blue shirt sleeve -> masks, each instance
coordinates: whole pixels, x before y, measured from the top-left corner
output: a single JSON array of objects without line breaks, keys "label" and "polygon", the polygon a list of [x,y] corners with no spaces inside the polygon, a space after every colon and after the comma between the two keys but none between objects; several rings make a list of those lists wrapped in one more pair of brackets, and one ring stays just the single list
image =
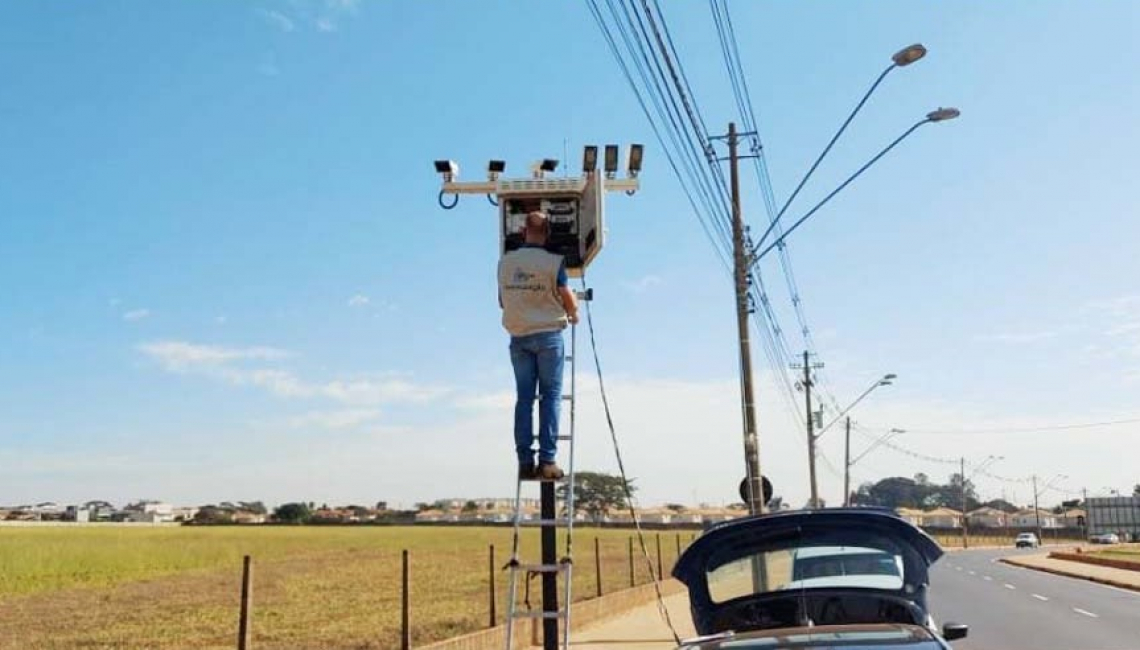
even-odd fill
[{"label": "blue shirt sleeve", "polygon": [[557,276],[557,287],[564,287],[568,286],[568,277],[565,265],[565,260],[560,265]]}]

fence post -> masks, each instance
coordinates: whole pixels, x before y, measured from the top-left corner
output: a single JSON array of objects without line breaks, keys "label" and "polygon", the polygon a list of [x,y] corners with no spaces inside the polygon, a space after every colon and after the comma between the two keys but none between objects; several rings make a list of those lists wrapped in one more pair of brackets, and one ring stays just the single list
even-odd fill
[{"label": "fence post", "polygon": [[243,559],[239,623],[238,650],[249,650],[251,646],[251,632],[249,624],[250,614],[252,579],[252,571],[251,556],[245,555]]},{"label": "fence post", "polygon": [[674,561],[674,566],[676,566],[676,561],[678,560],[681,553],[681,548],[680,533],[675,533],[676,555]]},{"label": "fence post", "polygon": [[657,565],[657,580],[659,581],[663,579],[662,564],[661,541],[661,536],[659,531],[656,535],[656,543]]},{"label": "fence post", "polygon": [[599,537],[594,537],[594,550],[596,577],[596,593],[597,597],[601,597],[603,594],[602,579],[600,557]]},{"label": "fence post", "polygon": [[410,575],[409,568],[409,553],[407,549],[402,550],[402,588],[401,621],[401,650],[411,650],[410,617],[410,605],[409,582]]},{"label": "fence post", "polygon": [[628,552],[629,578],[630,588],[635,586],[634,558],[633,543],[633,539],[631,536],[628,540]]},{"label": "fence post", "polygon": [[496,596],[495,573],[495,548],[493,543],[489,547],[489,562],[488,566],[489,574],[489,627],[494,627],[496,623]]}]

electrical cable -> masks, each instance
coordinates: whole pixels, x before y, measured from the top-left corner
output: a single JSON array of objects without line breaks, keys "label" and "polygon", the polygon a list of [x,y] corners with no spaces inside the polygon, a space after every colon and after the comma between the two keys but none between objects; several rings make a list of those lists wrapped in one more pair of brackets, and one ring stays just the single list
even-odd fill
[{"label": "electrical cable", "polygon": [[[631,517],[634,523],[640,546],[650,575],[654,575],[653,564],[636,509],[634,497],[627,476],[618,441],[610,407],[604,384],[603,374],[601,369],[590,305],[591,301],[585,300],[586,317],[593,359],[595,365],[604,412],[621,478],[622,485]],[[681,643],[680,637],[672,621],[664,600],[660,585],[663,576],[655,576],[654,585],[658,608],[677,644]],[[581,280],[583,291],[587,290],[584,274]]]}]

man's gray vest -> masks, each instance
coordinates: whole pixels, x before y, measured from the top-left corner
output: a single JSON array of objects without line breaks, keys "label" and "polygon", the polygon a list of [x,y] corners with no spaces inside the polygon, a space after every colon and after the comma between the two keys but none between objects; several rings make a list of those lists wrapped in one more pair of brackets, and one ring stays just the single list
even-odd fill
[{"label": "man's gray vest", "polygon": [[499,260],[498,273],[499,292],[503,310],[502,324],[512,336],[524,336],[541,332],[563,330],[567,324],[567,316],[557,289],[557,276],[563,261],[562,257],[537,247],[522,247],[506,254]]}]

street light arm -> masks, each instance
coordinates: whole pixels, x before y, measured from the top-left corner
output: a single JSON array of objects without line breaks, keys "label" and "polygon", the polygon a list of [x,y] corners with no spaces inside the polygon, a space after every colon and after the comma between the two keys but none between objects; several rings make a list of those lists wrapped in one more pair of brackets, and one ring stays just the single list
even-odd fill
[{"label": "street light arm", "polygon": [[830,422],[813,435],[817,439],[832,426],[836,423],[847,413],[879,386],[885,385],[886,380],[881,378],[874,383],[866,390],[853,402],[840,413]]},{"label": "street light arm", "polygon": [[899,65],[893,64],[883,71],[855,107],[808,170],[771,222],[769,226],[757,242],[756,247],[761,246],[774,229],[781,218],[814,172],[876,89],[887,75]]},{"label": "street light arm", "polygon": [[893,429],[877,439],[865,450],[855,458],[850,461],[849,465],[853,465],[879,446],[887,442],[892,437],[898,434],[901,431]]},{"label": "street light arm", "polygon": [[781,243],[805,221],[813,215],[829,201],[870,167],[920,127],[934,120],[927,118],[916,123],[865,164],[797,221],[779,237],[757,254],[755,252],[761,245],[755,247],[750,255],[751,265],[755,265],[761,258]]}]

